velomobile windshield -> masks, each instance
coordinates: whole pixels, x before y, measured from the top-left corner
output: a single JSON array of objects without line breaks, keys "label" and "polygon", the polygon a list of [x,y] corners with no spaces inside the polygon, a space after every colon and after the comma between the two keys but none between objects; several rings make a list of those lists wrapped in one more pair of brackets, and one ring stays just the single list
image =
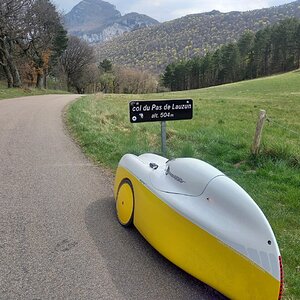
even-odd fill
[{"label": "velomobile windshield", "polygon": [[164,168],[160,168],[156,171],[151,173],[150,180],[154,188],[165,192],[195,196],[201,195],[210,181],[214,178],[218,176],[224,175],[224,174],[212,166],[202,161],[196,159],[190,158],[179,158],[177,159],[171,160],[166,163]]}]

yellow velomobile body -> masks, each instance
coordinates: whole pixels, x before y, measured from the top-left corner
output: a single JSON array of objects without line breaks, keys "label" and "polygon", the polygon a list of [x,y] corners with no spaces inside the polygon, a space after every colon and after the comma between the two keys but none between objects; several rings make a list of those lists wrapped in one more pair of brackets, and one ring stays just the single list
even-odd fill
[{"label": "yellow velomobile body", "polygon": [[125,226],[133,224],[150,244],[169,260],[187,272],[216,289],[231,299],[252,299],[276,300],[281,298],[283,275],[280,252],[273,232],[265,216],[249,195],[238,185],[214,167],[200,160],[189,158],[180,158],[172,160],[153,154],[145,154],[138,156],[127,154],[120,160],[116,175],[114,191],[118,219],[121,224]]}]

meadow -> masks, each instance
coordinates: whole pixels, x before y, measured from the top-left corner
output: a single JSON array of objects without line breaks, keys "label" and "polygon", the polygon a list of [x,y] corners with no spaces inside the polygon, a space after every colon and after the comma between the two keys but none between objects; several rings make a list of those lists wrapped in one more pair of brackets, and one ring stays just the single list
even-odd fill
[{"label": "meadow", "polygon": [[[259,205],[267,217],[276,235],[283,258],[285,277],[285,299],[300,299],[300,137],[300,70],[286,74],[203,89],[180,92],[139,95],[122,95],[102,94],[87,96],[73,103],[68,110],[66,120],[71,132],[86,154],[96,162],[113,170],[124,153],[140,154],[147,152],[161,153],[160,122],[131,124],[129,120],[129,111],[128,104],[131,100],[170,99],[190,98],[194,100],[194,118],[190,120],[167,122],[167,154],[168,158],[179,157],[193,157],[206,161],[219,169],[242,186]],[[256,157],[250,153],[260,108],[267,111],[267,120],[264,128],[260,153]]]}]

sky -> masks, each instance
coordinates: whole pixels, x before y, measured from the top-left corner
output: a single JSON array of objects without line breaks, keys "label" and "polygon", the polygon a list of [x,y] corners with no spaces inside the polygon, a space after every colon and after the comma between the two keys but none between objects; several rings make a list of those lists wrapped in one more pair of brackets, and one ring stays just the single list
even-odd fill
[{"label": "sky", "polygon": [[[136,12],[147,15],[161,22],[170,20],[184,16],[188,14],[192,14],[206,12],[213,10],[218,10],[222,12],[237,11],[244,11],[270,7],[293,2],[293,0],[185,0],[181,1],[175,0],[107,0],[105,1],[115,5],[116,7],[123,15],[130,12]],[[59,10],[67,13],[77,4],[82,1],[78,0],[53,0]]]}]

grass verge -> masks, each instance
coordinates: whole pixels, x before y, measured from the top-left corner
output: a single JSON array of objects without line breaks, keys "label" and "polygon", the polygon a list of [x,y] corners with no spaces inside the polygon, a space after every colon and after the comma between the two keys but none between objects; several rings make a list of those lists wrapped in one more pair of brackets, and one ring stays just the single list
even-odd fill
[{"label": "grass verge", "polygon": [[[122,155],[126,153],[140,154],[146,152],[160,153],[160,123],[150,123],[130,124],[128,114],[128,101],[135,100],[189,98],[194,99],[194,117],[192,121],[167,122],[167,137],[168,157],[190,156],[205,160],[221,170],[238,183],[251,195],[265,213],[273,228],[282,253],[285,271],[285,299],[300,299],[300,164],[300,72],[292,72],[277,76],[205,89],[182,92],[144,95],[103,95],[89,96],[79,100],[71,105],[67,114],[67,123],[74,136],[88,156],[100,163],[114,169]],[[259,109],[266,109],[268,118],[263,135],[263,142],[260,155],[256,158],[250,155],[250,149],[255,130]]]},{"label": "grass verge", "polygon": [[56,90],[47,89],[23,88],[7,88],[5,84],[2,82],[0,82],[0,100],[20,97],[37,95],[54,94],[64,94],[68,93],[66,91]]}]

